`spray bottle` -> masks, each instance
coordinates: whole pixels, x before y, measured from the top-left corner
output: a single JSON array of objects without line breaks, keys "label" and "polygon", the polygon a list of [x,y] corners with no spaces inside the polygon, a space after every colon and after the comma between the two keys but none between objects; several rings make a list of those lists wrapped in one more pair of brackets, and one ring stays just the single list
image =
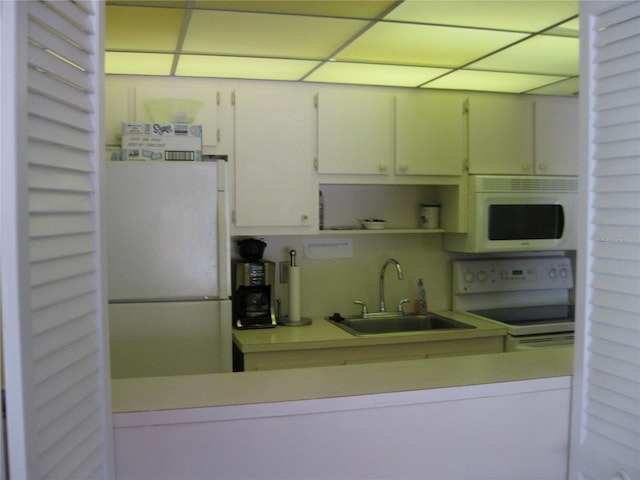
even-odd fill
[{"label": "spray bottle", "polygon": [[418,282],[419,294],[418,301],[418,305],[417,314],[427,314],[427,308],[426,293],[423,280],[421,277]]}]

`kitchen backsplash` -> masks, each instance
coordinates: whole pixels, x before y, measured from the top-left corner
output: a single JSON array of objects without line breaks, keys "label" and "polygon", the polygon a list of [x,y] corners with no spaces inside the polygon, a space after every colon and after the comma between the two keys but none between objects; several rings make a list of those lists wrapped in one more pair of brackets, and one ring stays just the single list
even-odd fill
[{"label": "kitchen backsplash", "polygon": [[[354,300],[364,301],[371,311],[377,311],[379,302],[378,293],[380,269],[387,258],[395,258],[403,266],[404,280],[399,280],[394,270],[388,269],[385,278],[385,298],[388,308],[394,308],[401,299],[408,298],[412,301],[405,310],[413,309],[414,302],[418,297],[418,279],[424,278],[429,310],[442,310],[450,308],[451,256],[442,250],[442,235],[405,234],[401,235],[352,235],[339,234],[334,237],[341,240],[352,239],[353,253],[352,258],[306,259],[304,252],[304,240],[317,237],[293,236],[262,236],[267,244],[263,258],[277,263],[289,260],[289,250],[296,250],[301,273],[301,314],[308,317],[327,316],[335,312],[346,314],[358,314],[360,306],[353,304]],[[277,272],[275,297],[282,299],[283,309],[287,304],[287,285],[281,283]],[[239,257],[236,250],[231,256]],[[323,236],[324,240],[332,238]]]}]

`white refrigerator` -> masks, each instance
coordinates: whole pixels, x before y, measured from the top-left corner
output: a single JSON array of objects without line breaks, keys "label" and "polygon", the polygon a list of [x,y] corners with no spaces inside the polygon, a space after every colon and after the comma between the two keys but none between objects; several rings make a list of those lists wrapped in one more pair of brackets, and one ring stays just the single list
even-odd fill
[{"label": "white refrigerator", "polygon": [[227,177],[226,160],[218,159],[214,161],[192,162],[106,162],[104,179],[106,214],[107,270],[112,378],[122,378],[214,373],[232,371],[232,329],[230,291],[230,258]]}]

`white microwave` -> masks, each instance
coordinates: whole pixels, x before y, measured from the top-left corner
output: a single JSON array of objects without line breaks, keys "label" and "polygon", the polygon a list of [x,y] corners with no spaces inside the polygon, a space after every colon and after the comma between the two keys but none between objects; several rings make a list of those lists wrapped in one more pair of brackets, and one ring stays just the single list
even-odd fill
[{"label": "white microwave", "polygon": [[490,253],[558,250],[576,250],[578,192],[578,177],[483,175],[473,175],[469,178],[468,191],[468,221],[466,233],[447,233],[444,239],[444,248],[448,251],[474,253]]}]

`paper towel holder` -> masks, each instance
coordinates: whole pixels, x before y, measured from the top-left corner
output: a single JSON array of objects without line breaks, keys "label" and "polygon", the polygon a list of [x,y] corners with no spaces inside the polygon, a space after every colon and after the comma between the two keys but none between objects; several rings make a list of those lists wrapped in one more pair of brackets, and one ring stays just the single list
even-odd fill
[{"label": "paper towel holder", "polygon": [[[277,321],[278,325],[287,326],[306,326],[312,324],[312,319],[307,317],[300,316],[296,321],[292,321],[289,316],[282,316],[278,315]],[[296,264],[296,251],[292,249],[289,253],[290,257],[289,284],[290,296],[291,294],[293,277],[293,269],[297,269],[298,267]],[[279,299],[279,308],[281,303]]]}]

